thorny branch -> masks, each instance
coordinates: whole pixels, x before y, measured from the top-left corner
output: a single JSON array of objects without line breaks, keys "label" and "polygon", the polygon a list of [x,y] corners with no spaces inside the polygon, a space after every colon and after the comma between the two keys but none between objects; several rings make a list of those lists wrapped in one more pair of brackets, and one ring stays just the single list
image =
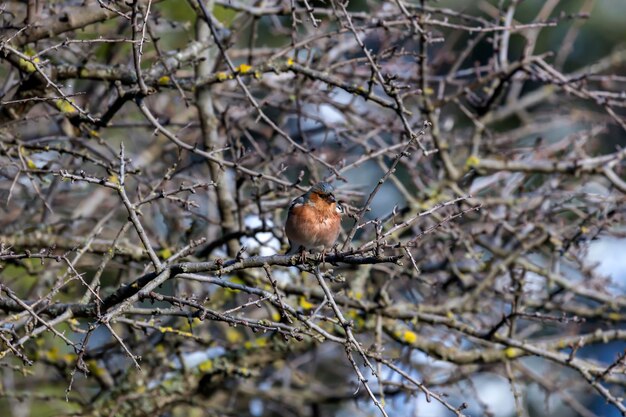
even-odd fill
[{"label": "thorny branch", "polygon": [[[587,35],[580,29],[596,17],[593,0],[576,6],[552,0],[529,12],[516,0],[445,9],[436,2],[295,2],[100,0],[77,7],[68,2],[8,1],[0,6],[0,368],[0,404],[33,409],[43,402],[80,415],[143,415],[188,414],[243,415],[260,403],[263,415],[327,416],[336,410],[354,414],[353,398],[362,414],[417,415],[432,400],[452,415],[487,415],[493,411],[470,387],[478,375],[498,375],[512,392],[519,417],[527,413],[521,391],[534,384],[584,417],[603,413],[593,408],[598,397],[625,416],[625,351],[599,354],[626,339],[626,295],[598,262],[619,257],[625,236],[625,78],[618,74],[626,62],[624,49],[599,47],[593,54],[575,53]],[[283,224],[290,201],[320,179],[332,182],[346,211],[341,236],[331,253],[288,256]],[[550,44],[554,27],[566,34],[561,45]],[[61,377],[68,392],[41,389],[57,386]]]}]

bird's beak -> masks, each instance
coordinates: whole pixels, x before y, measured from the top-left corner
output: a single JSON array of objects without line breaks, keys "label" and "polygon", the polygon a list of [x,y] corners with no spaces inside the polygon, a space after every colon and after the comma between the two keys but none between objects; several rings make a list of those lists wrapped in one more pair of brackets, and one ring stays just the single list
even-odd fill
[{"label": "bird's beak", "polygon": [[334,195],[332,194],[328,194],[327,199],[328,201],[332,203],[337,201]]}]

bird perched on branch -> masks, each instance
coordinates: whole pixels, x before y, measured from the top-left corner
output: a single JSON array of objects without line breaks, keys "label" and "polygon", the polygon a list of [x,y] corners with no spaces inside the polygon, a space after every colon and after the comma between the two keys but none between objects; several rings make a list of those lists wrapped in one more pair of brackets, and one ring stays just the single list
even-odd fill
[{"label": "bird perched on branch", "polygon": [[334,188],[330,183],[320,182],[311,187],[307,192],[291,202],[288,211],[288,215],[285,226],[285,232],[289,240],[291,247],[288,254],[293,254],[299,251],[304,257],[304,251],[321,247],[323,254],[334,245],[341,229],[341,216],[344,210],[333,194]]}]

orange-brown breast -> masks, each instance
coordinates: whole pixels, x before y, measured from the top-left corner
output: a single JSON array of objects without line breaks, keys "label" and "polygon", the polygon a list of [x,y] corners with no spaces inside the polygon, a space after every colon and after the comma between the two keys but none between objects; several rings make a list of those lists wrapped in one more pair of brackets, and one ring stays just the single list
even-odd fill
[{"label": "orange-brown breast", "polygon": [[313,195],[310,201],[315,202],[315,206],[306,204],[299,206],[293,207],[285,225],[285,230],[288,237],[294,246],[303,246],[308,249],[322,246],[326,248],[332,247],[338,237],[341,226],[341,220],[339,214],[336,212],[335,203],[329,203],[318,197],[314,200]]}]

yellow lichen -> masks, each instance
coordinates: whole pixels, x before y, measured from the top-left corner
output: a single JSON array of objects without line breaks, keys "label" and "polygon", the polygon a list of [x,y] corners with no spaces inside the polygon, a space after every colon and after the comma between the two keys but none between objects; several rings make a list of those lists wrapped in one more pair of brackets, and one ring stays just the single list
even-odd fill
[{"label": "yellow lichen", "polygon": [[202,372],[210,372],[213,368],[213,361],[209,359],[199,364],[198,369]]},{"label": "yellow lichen", "polygon": [[58,348],[56,347],[52,347],[51,349],[46,352],[45,353],[45,358],[50,361],[57,361],[60,357],[60,353]]},{"label": "yellow lichen", "polygon": [[403,340],[408,343],[411,344],[415,343],[417,339],[417,335],[416,333],[412,331],[407,330],[403,332],[402,338]]},{"label": "yellow lichen", "polygon": [[622,315],[616,312],[612,312],[607,315],[607,316],[609,320],[615,321],[619,321],[622,319]]},{"label": "yellow lichen", "polygon": [[252,341],[246,341],[244,344],[244,348],[249,349],[260,347],[263,347],[267,345],[267,338],[258,338]]},{"label": "yellow lichen", "polygon": [[23,69],[25,72],[32,73],[36,71],[36,67],[35,64],[40,62],[39,58],[35,57],[30,60],[30,61],[23,58],[20,58],[18,62],[21,69]]},{"label": "yellow lichen", "polygon": [[313,308],[314,306],[314,304],[310,303],[304,296],[300,296],[298,301],[298,305],[302,308],[306,310],[309,310]]},{"label": "yellow lichen", "polygon": [[519,356],[521,352],[521,350],[516,348],[511,347],[507,347],[509,348],[504,349],[504,355],[509,359],[513,359]]},{"label": "yellow lichen", "polygon": [[158,255],[163,259],[169,259],[172,255],[173,254],[170,248],[165,248],[158,252]]},{"label": "yellow lichen", "polygon": [[76,359],[76,355],[71,353],[67,353],[66,355],[65,353],[62,357],[63,362],[68,363],[68,364],[73,362]]},{"label": "yellow lichen", "polygon": [[172,333],[187,337],[193,337],[193,334],[189,332],[182,331],[174,328],[170,326],[167,326],[163,327],[158,327],[158,330],[162,333]]},{"label": "yellow lichen", "polygon": [[96,360],[89,360],[85,363],[87,363],[87,367],[90,372],[95,376],[103,376],[107,373],[105,369],[99,366],[98,365]]},{"label": "yellow lichen", "polygon": [[75,107],[67,100],[63,99],[58,99],[54,101],[57,108],[57,109],[63,113],[68,114],[76,113],[77,111]]},{"label": "yellow lichen", "polygon": [[465,165],[467,169],[477,166],[480,162],[480,159],[475,155],[471,155],[471,156],[467,158]]},{"label": "yellow lichen", "polygon": [[228,328],[225,335],[228,342],[232,344],[237,344],[243,341],[243,335],[237,330],[233,328]]},{"label": "yellow lichen", "polygon": [[252,68],[253,67],[247,64],[241,64],[238,68],[237,66],[237,71],[242,74],[245,74],[249,72]]}]

